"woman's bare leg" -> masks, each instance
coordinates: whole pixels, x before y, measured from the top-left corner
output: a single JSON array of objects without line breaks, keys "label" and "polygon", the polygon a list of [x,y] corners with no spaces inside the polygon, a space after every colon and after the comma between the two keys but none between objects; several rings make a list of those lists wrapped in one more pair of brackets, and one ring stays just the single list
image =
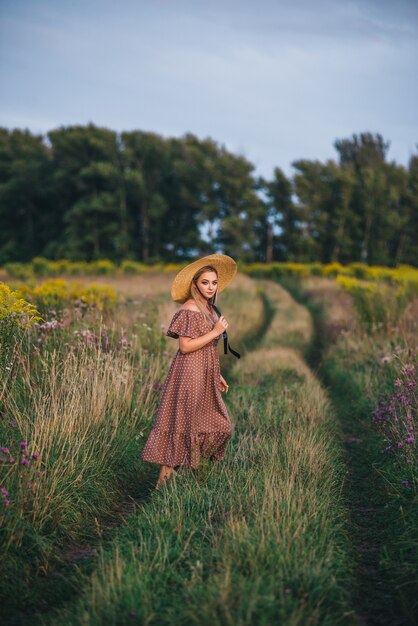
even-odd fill
[{"label": "woman's bare leg", "polygon": [[159,477],[156,485],[156,489],[157,489],[164,483],[169,479],[172,474],[174,468],[169,466],[162,465],[160,471]]}]

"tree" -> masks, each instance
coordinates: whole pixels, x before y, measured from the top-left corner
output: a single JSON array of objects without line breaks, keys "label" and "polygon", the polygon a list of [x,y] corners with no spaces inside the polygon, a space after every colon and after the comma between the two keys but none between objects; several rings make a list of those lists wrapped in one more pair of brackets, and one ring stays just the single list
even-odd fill
[{"label": "tree", "polygon": [[48,240],[57,236],[57,224],[53,215],[53,206],[50,181],[52,164],[50,151],[40,135],[33,135],[28,131],[15,130],[11,131],[0,127],[0,220],[1,224],[0,235],[0,264],[12,261],[27,261],[40,253]]},{"label": "tree", "polygon": [[127,199],[128,212],[134,225],[135,236],[134,241],[135,255],[143,261],[150,261],[150,256],[157,257],[161,255],[162,240],[164,236],[163,232],[169,207],[167,200],[164,193],[164,188],[170,168],[167,142],[157,134],[138,131],[122,133],[122,140],[125,148],[126,162],[128,170],[127,175],[128,186]]},{"label": "tree", "polygon": [[378,133],[374,135],[369,132],[359,134],[353,134],[352,138],[346,139],[338,139],[334,142],[334,146],[338,152],[341,166],[352,164],[357,168],[372,167],[372,168],[385,162],[387,152],[391,142],[385,142],[381,135]]},{"label": "tree", "polygon": [[399,241],[399,245],[397,253],[397,261],[417,266],[418,264],[418,248],[417,244],[418,238],[418,155],[414,155],[410,158],[408,170],[408,177],[406,203],[408,219]]},{"label": "tree", "polygon": [[[120,233],[126,231],[123,197],[123,176],[117,135],[112,131],[89,124],[88,126],[72,126],[51,131],[48,135],[53,150],[54,170],[53,182],[55,196],[57,200],[56,208],[60,214],[64,227],[57,241],[52,242],[47,248],[47,255],[91,260],[101,257],[117,258],[121,256],[119,249],[121,240]],[[125,252],[127,248],[126,242],[123,246]]]},{"label": "tree", "polygon": [[[295,260],[299,254],[298,244],[300,237],[300,233],[299,212],[292,199],[292,182],[288,179],[280,168],[275,168],[273,181],[270,182],[262,181],[267,195],[267,203],[266,220],[268,224],[266,230],[267,234],[266,239],[266,261],[274,260]],[[279,234],[274,238],[274,228],[280,229]]]}]

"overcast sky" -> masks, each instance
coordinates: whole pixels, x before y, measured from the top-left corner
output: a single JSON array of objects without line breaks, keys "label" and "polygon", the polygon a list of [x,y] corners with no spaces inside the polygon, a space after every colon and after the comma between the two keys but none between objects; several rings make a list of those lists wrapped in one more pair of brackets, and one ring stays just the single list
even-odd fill
[{"label": "overcast sky", "polygon": [[276,165],[290,175],[292,161],[300,158],[321,159],[336,158],[333,140],[364,131],[379,132],[390,142],[389,159],[406,165],[418,142],[418,0],[147,0],[0,0],[0,125],[45,132],[61,125],[93,123],[116,130],[146,129],[167,136],[180,136],[189,131],[201,138],[209,136],[254,162],[257,172],[269,177]]}]

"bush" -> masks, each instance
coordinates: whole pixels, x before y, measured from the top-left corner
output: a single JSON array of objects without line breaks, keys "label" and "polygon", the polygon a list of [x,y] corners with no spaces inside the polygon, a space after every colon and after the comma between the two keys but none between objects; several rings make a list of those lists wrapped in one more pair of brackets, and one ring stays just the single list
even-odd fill
[{"label": "bush", "polygon": [[94,274],[103,275],[107,275],[114,274],[117,268],[115,264],[108,260],[105,259],[101,260],[95,261],[89,264],[89,273]]},{"label": "bush", "polygon": [[80,304],[101,309],[111,306],[117,302],[117,295],[115,290],[109,285],[93,283],[87,286],[78,282],[74,283],[70,283],[61,278],[45,280],[42,284],[34,287],[24,284],[19,287],[19,293],[33,303],[40,311],[45,312],[52,310],[59,311],[70,303]]},{"label": "bush", "polygon": [[125,274],[139,274],[144,272],[148,270],[147,266],[132,260],[127,259],[121,262],[120,270]]},{"label": "bush", "polygon": [[28,280],[34,277],[33,270],[31,266],[23,263],[7,263],[4,265],[4,269],[9,276],[22,280]]},{"label": "bush", "polygon": [[359,318],[367,332],[383,331],[387,332],[390,328],[396,324],[408,301],[408,292],[405,285],[394,286],[382,283],[367,281],[360,281],[359,279],[342,276],[337,276],[337,282],[352,295],[353,299]]}]

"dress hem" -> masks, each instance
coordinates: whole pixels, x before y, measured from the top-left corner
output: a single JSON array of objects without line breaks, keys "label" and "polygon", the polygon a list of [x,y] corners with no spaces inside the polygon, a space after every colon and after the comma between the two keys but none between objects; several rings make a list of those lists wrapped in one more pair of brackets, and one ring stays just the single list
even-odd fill
[{"label": "dress hem", "polygon": [[185,432],[173,431],[165,431],[156,429],[152,429],[146,444],[140,456],[143,461],[174,467],[179,466],[186,466],[197,468],[200,462],[203,458],[213,461],[221,460],[224,458],[226,446],[231,436],[231,430],[225,431],[212,431],[198,432],[189,434]]}]

